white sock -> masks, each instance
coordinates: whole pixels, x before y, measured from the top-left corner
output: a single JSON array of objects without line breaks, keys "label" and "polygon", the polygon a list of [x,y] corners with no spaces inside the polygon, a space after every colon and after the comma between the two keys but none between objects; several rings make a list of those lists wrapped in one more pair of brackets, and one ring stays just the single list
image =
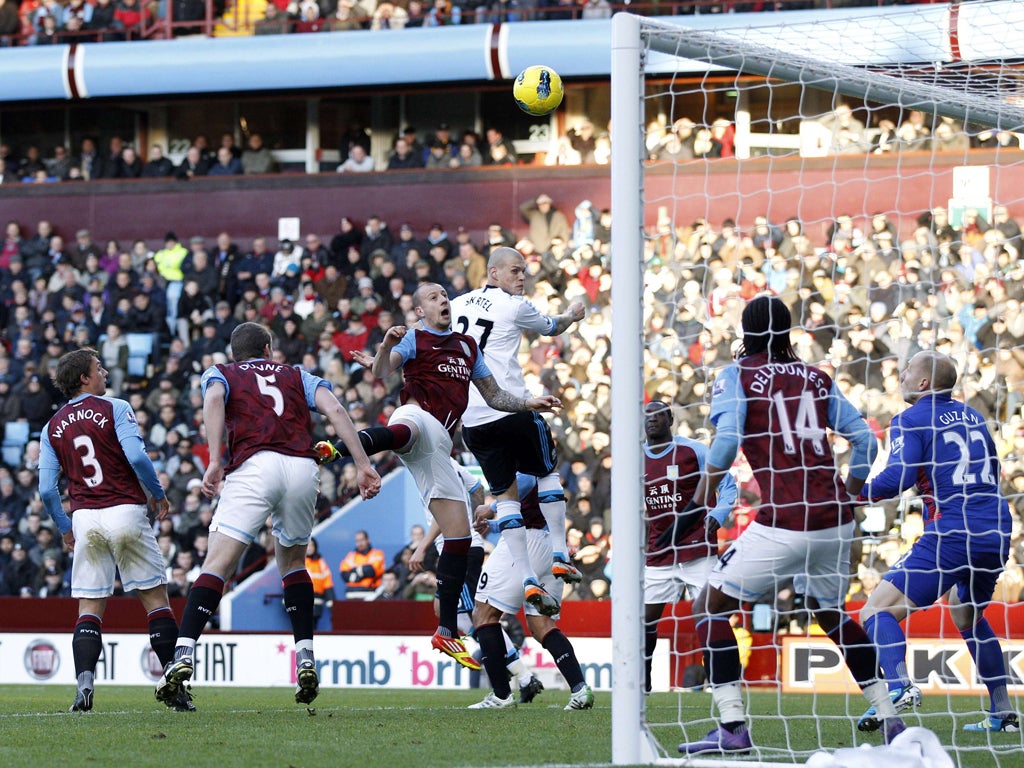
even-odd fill
[{"label": "white sock", "polygon": [[517,656],[515,660],[507,664],[506,667],[512,676],[517,682],[520,687],[524,687],[530,682],[532,675],[521,658]]},{"label": "white sock", "polygon": [[884,719],[898,716],[890,696],[887,684],[883,681],[877,681],[861,689],[863,693],[870,704],[874,707],[879,718]]},{"label": "white sock", "polygon": [[[553,554],[556,561],[568,562],[568,549],[566,539],[566,503],[563,488],[558,474],[554,473],[538,479],[538,493],[540,500],[539,506],[549,529],[552,540]],[[545,501],[545,497],[553,500]]]},{"label": "white sock", "polygon": [[188,637],[179,637],[176,642],[174,659],[178,660],[185,657],[192,659],[195,652],[196,640]]},{"label": "white sock", "polygon": [[[519,527],[507,528],[503,529],[501,533],[502,538],[506,541],[513,559],[513,565],[518,570],[523,582],[530,579],[540,582],[529,561],[526,530],[520,522]],[[521,503],[517,500],[503,500],[497,502],[496,514],[499,524],[503,519],[519,516],[521,520]]]},{"label": "white sock", "polygon": [[718,710],[720,721],[726,723],[745,722],[746,718],[741,685],[739,681],[713,687],[712,696]]}]

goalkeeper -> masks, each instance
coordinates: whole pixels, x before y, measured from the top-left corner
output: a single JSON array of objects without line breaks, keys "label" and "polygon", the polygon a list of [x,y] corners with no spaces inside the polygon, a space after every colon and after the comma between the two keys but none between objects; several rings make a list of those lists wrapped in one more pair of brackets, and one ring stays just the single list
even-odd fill
[{"label": "goalkeeper", "polygon": [[[1011,523],[1009,507],[999,490],[1000,468],[995,446],[981,414],[950,396],[958,377],[953,360],[932,350],[916,353],[900,376],[900,392],[910,407],[893,419],[890,428],[890,453],[886,467],[862,490],[861,498],[876,500],[891,498],[916,485],[923,497],[927,522],[922,536],[888,573],[871,596],[859,616],[878,649],[881,663],[896,709],[901,710],[920,704],[921,692],[910,680],[906,664],[906,637],[899,624],[909,613],[929,607],[948,591],[951,617],[968,647],[980,677],[989,690],[991,711],[981,723],[965,725],[965,730],[1019,732],[1019,722],[1009,700],[1007,671],[1000,643],[983,615],[1009,554]],[[858,722],[859,730],[870,731],[879,728],[879,717],[872,707]]]},{"label": "goalkeeper", "polygon": [[644,582],[645,622],[645,690],[650,693],[652,659],[658,636],[658,624],[666,605],[687,597],[692,600],[704,586],[717,557],[717,530],[728,518],[737,497],[736,485],[731,475],[725,475],[719,487],[717,504],[709,514],[691,502],[704,465],[708,448],[701,442],[672,435],[673,415],[669,404],[654,399],[645,406],[644,417],[646,441],[644,448],[644,476],[646,513],[648,522],[647,547]]}]

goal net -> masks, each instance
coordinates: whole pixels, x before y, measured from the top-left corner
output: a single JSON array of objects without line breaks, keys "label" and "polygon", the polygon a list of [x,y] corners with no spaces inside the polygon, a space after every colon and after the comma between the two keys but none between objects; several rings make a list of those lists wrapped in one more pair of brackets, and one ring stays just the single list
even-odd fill
[{"label": "goal net", "polygon": [[[612,526],[614,531],[612,757],[614,763],[736,764],[736,756],[681,757],[676,748],[717,728],[717,713],[700,674],[701,654],[687,603],[667,605],[658,626],[649,694],[645,694],[644,570],[646,551],[643,406],[651,398],[672,403],[675,434],[708,442],[711,382],[734,354],[740,314],[748,299],[767,292],[780,297],[793,311],[793,345],[802,359],[826,370],[876,433],[884,461],[890,420],[905,408],[897,377],[916,350],[934,348],[955,358],[962,378],[954,394],[983,413],[1002,462],[1002,484],[1018,535],[1024,485],[1024,312],[1024,273],[1019,222],[1024,218],[1024,3],[996,1],[730,16],[684,17],[683,26],[621,13],[613,18],[612,85],[613,339]],[[858,732],[857,723],[867,706],[836,649],[809,617],[792,584],[780,583],[776,592],[745,606],[736,630],[744,669],[744,695],[754,748],[743,764],[803,764],[818,750],[881,744],[881,734]],[[989,695],[946,608],[937,606],[907,622],[909,678],[923,691],[923,704],[904,719],[931,730],[959,765],[1019,766],[1024,745],[1020,733],[964,731],[986,717]],[[879,579],[922,533],[922,500],[913,490],[892,501],[858,508],[847,601],[854,614]],[[1020,713],[1024,691],[1023,574],[1012,555],[986,615],[1003,647],[1013,708]],[[761,493],[741,452],[732,470],[739,498],[718,540],[724,550],[756,515]],[[851,446],[829,434],[841,474],[846,475]]]}]

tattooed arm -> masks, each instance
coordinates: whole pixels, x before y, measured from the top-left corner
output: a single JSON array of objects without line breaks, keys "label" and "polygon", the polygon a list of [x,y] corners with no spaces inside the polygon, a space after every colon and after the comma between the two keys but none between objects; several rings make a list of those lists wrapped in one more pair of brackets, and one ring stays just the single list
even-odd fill
[{"label": "tattooed arm", "polygon": [[493,376],[480,377],[472,380],[488,405],[496,410],[508,412],[539,411],[552,411],[562,406],[557,397],[550,396],[526,398],[520,398],[500,388],[497,384]]}]

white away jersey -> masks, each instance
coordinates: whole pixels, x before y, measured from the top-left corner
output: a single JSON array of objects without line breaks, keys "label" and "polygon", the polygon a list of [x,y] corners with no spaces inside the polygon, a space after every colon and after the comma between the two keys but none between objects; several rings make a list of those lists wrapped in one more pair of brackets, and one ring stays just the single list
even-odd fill
[{"label": "white away jersey", "polygon": [[[544,335],[551,335],[555,329],[555,320],[541,313],[528,301],[521,296],[514,296],[495,286],[487,286],[451,300],[451,309],[454,329],[471,336],[476,340],[486,363],[499,387],[519,397],[529,397],[518,357],[524,329]],[[487,405],[475,387],[470,387],[469,404],[462,418],[463,424],[470,427],[482,425],[507,416],[505,412],[494,410]]]}]

